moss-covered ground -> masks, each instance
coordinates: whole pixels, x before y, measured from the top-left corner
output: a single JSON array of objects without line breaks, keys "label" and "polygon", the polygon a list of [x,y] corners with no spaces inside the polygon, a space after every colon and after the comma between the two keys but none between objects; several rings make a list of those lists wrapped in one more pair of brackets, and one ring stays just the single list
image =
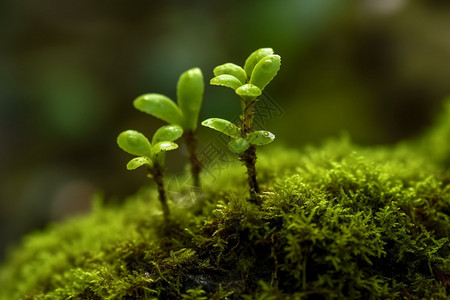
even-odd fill
[{"label": "moss-covered ground", "polygon": [[364,148],[353,144],[348,138],[329,140],[320,146],[288,151],[280,146],[259,152],[257,170],[263,193],[260,204],[249,202],[244,170],[238,163],[213,181],[203,183],[203,193],[192,207],[171,206],[172,219],[168,224],[164,222],[155,189],[144,189],[120,205],[103,205],[101,197],[95,200],[95,209],[90,215],[71,220],[25,237],[21,245],[12,252],[0,272],[0,299],[336,299],[448,299],[450,292],[450,105],[435,126],[420,138],[393,146]]}]

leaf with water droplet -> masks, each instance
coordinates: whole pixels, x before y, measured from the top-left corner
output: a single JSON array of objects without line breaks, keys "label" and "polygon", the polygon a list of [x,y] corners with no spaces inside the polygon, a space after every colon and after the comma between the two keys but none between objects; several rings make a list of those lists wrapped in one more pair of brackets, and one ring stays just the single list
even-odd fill
[{"label": "leaf with water droplet", "polygon": [[254,68],[257,63],[265,56],[273,54],[274,52],[272,48],[261,48],[250,54],[250,55],[246,60],[245,62],[244,69],[248,78],[250,78]]},{"label": "leaf with water droplet", "polygon": [[247,141],[251,144],[260,146],[262,145],[266,145],[270,143],[275,139],[275,135],[269,131],[265,131],[261,130],[262,131],[254,131],[248,134],[246,138]]},{"label": "leaf with water droplet", "polygon": [[225,74],[231,75],[237,78],[241,83],[241,84],[245,84],[247,79],[247,77],[246,73],[243,68],[235,64],[231,63],[225,63],[214,68],[213,72],[215,76],[219,76]]},{"label": "leaf with water droplet", "polygon": [[240,97],[246,101],[254,100],[255,99],[259,96],[260,96],[262,92],[261,91],[258,87],[252,84],[245,84],[240,87],[235,91]]},{"label": "leaf with water droplet", "polygon": [[271,82],[276,75],[280,68],[281,63],[281,59],[279,55],[268,55],[259,61],[254,68],[249,82],[257,86],[262,90],[264,89],[267,84]]},{"label": "leaf with water droplet", "polygon": [[238,127],[232,123],[226,120],[219,118],[212,118],[204,120],[201,124],[203,125],[203,126],[211,128],[231,137],[236,138],[240,137],[241,133]]},{"label": "leaf with water droplet", "polygon": [[246,150],[247,150],[250,145],[245,139],[241,138],[238,138],[231,141],[227,144],[228,148],[233,152],[239,155],[240,155]]},{"label": "leaf with water droplet", "polygon": [[152,144],[155,144],[159,142],[166,141],[174,141],[182,136],[184,130],[180,127],[182,126],[174,125],[168,125],[160,127],[153,136],[152,140]]},{"label": "leaf with water droplet", "polygon": [[141,133],[137,131],[132,130],[128,130],[119,134],[118,139],[117,137],[117,142],[120,148],[129,153],[135,155],[140,156],[144,156],[151,157],[151,145],[147,138]]},{"label": "leaf with water droplet", "polygon": [[242,84],[235,76],[226,74],[225,74],[214,77],[210,80],[210,84],[212,85],[216,85],[223,86],[231,88],[235,90],[241,86]]},{"label": "leaf with water droplet", "polygon": [[139,167],[144,165],[148,165],[149,167],[153,167],[153,164],[151,160],[147,157],[136,157],[129,161],[126,166],[128,170],[133,170]]},{"label": "leaf with water droplet", "polygon": [[176,143],[168,141],[162,141],[164,142],[159,142],[153,146],[151,150],[153,155],[163,151],[168,151],[173,150],[178,148],[178,146]]},{"label": "leaf with water droplet", "polygon": [[178,145],[176,143],[168,141],[163,141],[153,145],[152,150],[152,159],[154,163],[160,165],[160,166],[164,166],[165,158],[167,150],[168,151],[173,150],[178,148]]},{"label": "leaf with water droplet", "polygon": [[185,71],[180,77],[177,86],[177,98],[179,107],[183,114],[183,127],[187,130],[196,130],[198,121],[198,116],[200,111],[203,98],[204,88],[204,84],[202,72],[199,68],[195,68]]},{"label": "leaf with water droplet", "polygon": [[133,104],[135,108],[141,111],[167,122],[167,123],[181,125],[183,120],[183,115],[179,107],[169,98],[163,95],[159,94],[152,93],[143,95],[134,100]]}]

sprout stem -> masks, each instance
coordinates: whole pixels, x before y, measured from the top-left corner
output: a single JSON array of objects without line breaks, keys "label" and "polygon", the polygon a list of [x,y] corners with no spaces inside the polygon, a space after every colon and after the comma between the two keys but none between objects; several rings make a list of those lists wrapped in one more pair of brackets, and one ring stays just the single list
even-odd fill
[{"label": "sprout stem", "polygon": [[240,157],[240,160],[243,161],[247,169],[248,181],[250,189],[250,198],[253,200],[257,200],[258,196],[260,192],[258,183],[256,177],[256,170],[255,166],[256,162],[256,148],[254,145],[250,145],[250,147],[246,150],[244,152]]},{"label": "sprout stem", "polygon": [[157,163],[150,171],[153,178],[157,186],[158,191],[159,195],[159,199],[161,203],[164,217],[164,218],[167,222],[170,214],[169,208],[167,203],[166,192],[164,187],[163,174],[163,170]]},{"label": "sprout stem", "polygon": [[[251,200],[257,200],[260,192],[258,183],[256,177],[256,148],[253,144],[248,149],[244,151],[244,153],[240,155],[239,160],[243,162],[247,169],[248,181],[250,190],[250,196]],[[258,99],[247,101],[241,98],[241,102],[243,109],[243,114],[241,117],[241,134],[242,138],[246,138],[248,134],[254,131],[253,126],[254,106]]]},{"label": "sprout stem", "polygon": [[197,150],[197,138],[194,130],[188,130],[184,132],[186,145],[189,155],[189,159],[191,167],[191,172],[193,179],[194,186],[200,188],[200,179],[199,177],[201,169],[201,163],[198,158],[196,148]]}]

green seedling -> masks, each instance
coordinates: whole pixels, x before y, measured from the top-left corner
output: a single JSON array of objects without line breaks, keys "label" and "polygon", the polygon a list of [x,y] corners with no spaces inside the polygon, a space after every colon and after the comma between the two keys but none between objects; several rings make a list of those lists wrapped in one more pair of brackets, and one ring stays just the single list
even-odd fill
[{"label": "green seedling", "polygon": [[157,185],[159,195],[159,199],[161,203],[164,216],[167,221],[170,211],[167,203],[166,192],[164,186],[163,176],[166,152],[178,148],[178,145],[172,141],[174,141],[182,136],[183,130],[179,125],[167,125],[158,129],[153,136],[151,144],[149,141],[142,133],[132,130],[123,131],[118,137],[117,142],[120,148],[129,153],[137,156],[129,161],[126,166],[128,170],[133,170],[144,165],[148,168],[150,177],[154,180]]},{"label": "green seedling", "polygon": [[275,139],[275,135],[268,131],[263,130],[255,131],[253,125],[254,107],[267,84],[271,82],[280,68],[281,62],[280,56],[275,54],[271,48],[261,48],[252,53],[247,59],[243,68],[233,63],[227,63],[218,66],[213,70],[215,77],[211,79],[210,84],[228,87],[233,89],[240,99],[242,110],[239,127],[226,120],[217,118],[211,118],[202,122],[202,125],[213,129],[223,133],[231,138],[228,146],[231,151],[239,155],[239,159],[243,162],[247,169],[248,181],[250,189],[250,197],[255,200],[260,192],[258,183],[256,177],[256,146],[266,145],[270,143]]},{"label": "green seedling", "polygon": [[197,140],[196,133],[198,122],[198,117],[201,107],[204,90],[204,84],[202,72],[199,68],[193,68],[181,74],[177,86],[177,97],[178,105],[169,98],[163,95],[154,93],[146,94],[139,97],[134,101],[134,106],[139,110],[169,123],[183,127],[186,146],[188,151],[194,185],[200,187],[200,180],[199,176],[201,169],[201,164],[197,156]]}]

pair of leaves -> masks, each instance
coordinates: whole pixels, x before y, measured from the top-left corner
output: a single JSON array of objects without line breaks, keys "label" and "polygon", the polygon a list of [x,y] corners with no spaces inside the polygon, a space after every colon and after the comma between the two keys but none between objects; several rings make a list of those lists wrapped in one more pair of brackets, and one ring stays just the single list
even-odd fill
[{"label": "pair of leaves", "polygon": [[255,99],[261,95],[262,91],[272,80],[276,75],[281,65],[281,59],[279,55],[274,54],[273,49],[269,48],[261,48],[252,53],[247,59],[243,68],[233,63],[227,63],[216,67],[213,72],[214,72],[215,77],[211,79],[210,84],[228,87],[233,89],[241,98],[247,101]]},{"label": "pair of leaves", "polygon": [[123,132],[118,136],[117,141],[119,147],[130,154],[138,156],[127,163],[127,170],[133,170],[141,166],[146,165],[153,169],[155,164],[160,166],[164,166],[165,154],[166,151],[177,149],[178,145],[172,142],[182,136],[183,130],[179,125],[167,125],[158,129],[153,136],[152,143],[140,132],[133,130],[128,130]]},{"label": "pair of leaves", "polygon": [[178,81],[177,88],[177,95],[178,105],[169,98],[163,95],[154,93],[146,94],[139,97],[133,102],[135,108],[162,120],[170,124],[175,124],[180,126],[185,130],[190,130],[195,131],[197,127],[198,117],[200,111],[203,98],[204,86],[203,76],[201,70],[198,68],[194,68],[182,73]]},{"label": "pair of leaves", "polygon": [[226,120],[218,118],[211,118],[203,121],[202,124],[203,126],[211,128],[220,132],[232,138],[232,139],[228,144],[229,149],[236,154],[241,155],[244,151],[248,149],[251,144],[259,146],[266,145],[270,143],[275,139],[275,135],[267,131],[254,131],[250,133],[245,137],[242,137],[240,129],[232,123]]}]

